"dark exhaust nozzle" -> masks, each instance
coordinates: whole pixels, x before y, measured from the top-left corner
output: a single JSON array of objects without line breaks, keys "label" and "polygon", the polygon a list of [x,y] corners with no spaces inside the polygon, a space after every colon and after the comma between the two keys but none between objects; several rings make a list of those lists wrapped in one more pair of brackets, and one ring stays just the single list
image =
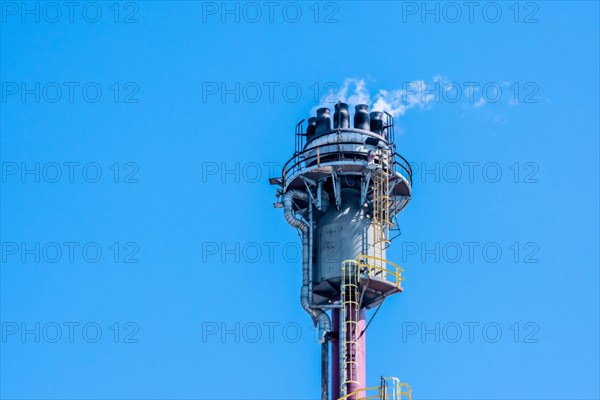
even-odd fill
[{"label": "dark exhaust nozzle", "polygon": [[375,111],[370,113],[370,131],[379,135],[384,135],[384,129],[383,112]]},{"label": "dark exhaust nozzle", "polygon": [[364,104],[360,104],[355,106],[354,124],[354,128],[359,129],[370,131],[370,124],[369,109],[368,105]]},{"label": "dark exhaust nozzle", "polygon": [[335,103],[334,122],[334,129],[340,129],[349,128],[350,115],[348,108],[348,104],[344,103]]},{"label": "dark exhaust nozzle", "polygon": [[317,110],[316,127],[316,135],[322,134],[331,130],[331,123],[330,108],[320,108]]}]

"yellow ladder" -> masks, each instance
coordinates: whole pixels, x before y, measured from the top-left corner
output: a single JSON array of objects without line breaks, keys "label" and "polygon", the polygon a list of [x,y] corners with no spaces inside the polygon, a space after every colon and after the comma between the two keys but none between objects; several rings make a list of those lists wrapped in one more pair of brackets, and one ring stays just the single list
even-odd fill
[{"label": "yellow ladder", "polygon": [[383,257],[383,251],[391,241],[387,237],[391,224],[390,207],[391,209],[390,184],[390,170],[389,168],[390,150],[381,150],[379,158],[375,160],[376,166],[373,175],[373,211],[374,247],[376,251],[375,256]]},{"label": "yellow ladder", "polygon": [[342,372],[342,396],[348,394],[348,386],[352,383],[360,386],[360,377],[358,376],[359,366],[357,356],[359,350],[358,345],[359,326],[358,328],[360,307],[359,300],[360,296],[359,285],[360,280],[359,263],[355,260],[346,260],[342,264],[341,302],[342,310],[341,333],[340,337],[341,349],[343,353]]}]

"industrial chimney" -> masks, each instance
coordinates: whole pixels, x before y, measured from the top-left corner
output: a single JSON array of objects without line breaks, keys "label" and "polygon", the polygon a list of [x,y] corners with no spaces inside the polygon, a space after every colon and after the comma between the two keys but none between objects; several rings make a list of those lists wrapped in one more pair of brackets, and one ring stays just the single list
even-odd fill
[{"label": "industrial chimney", "polygon": [[318,108],[316,117],[310,117],[305,132],[302,121],[296,125],[296,150],[282,170],[281,177],[271,178],[270,183],[277,185],[276,194],[279,200],[275,205],[283,210],[286,221],[301,232],[303,249],[301,303],[319,329],[321,345],[321,400],[328,400],[331,387],[331,399],[410,399],[411,391],[409,386],[395,378],[382,379],[375,394],[368,393],[366,381],[366,310],[380,305],[390,295],[402,292],[402,268],[386,259],[386,251],[392,240],[393,232],[399,230],[396,217],[410,201],[412,192],[412,172],[409,164],[396,150],[393,131],[393,118],[390,114],[376,111],[369,113],[368,105],[360,104],[355,106],[354,127],[350,127],[349,104],[337,103],[334,108],[332,128],[330,108]]}]

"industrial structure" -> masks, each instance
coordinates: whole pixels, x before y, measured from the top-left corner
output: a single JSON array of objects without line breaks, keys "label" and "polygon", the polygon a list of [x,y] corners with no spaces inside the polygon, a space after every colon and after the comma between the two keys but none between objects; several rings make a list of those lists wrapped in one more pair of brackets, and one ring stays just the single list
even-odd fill
[{"label": "industrial structure", "polygon": [[321,400],[346,399],[350,400],[369,399],[411,399],[411,387],[395,378],[383,378],[375,384],[368,385],[366,381],[366,310],[380,305],[390,295],[402,292],[402,268],[386,259],[386,249],[399,233],[397,214],[405,208],[411,198],[412,186],[410,164],[395,150],[393,117],[389,113],[368,111],[368,105],[356,104],[352,128],[348,104],[337,102],[332,119],[329,108],[318,108],[316,117],[308,118],[305,130],[305,120],[300,121],[295,128],[296,145],[293,157],[284,165],[281,177],[271,178],[270,183],[277,186],[275,207],[283,209],[286,221],[301,232],[302,244],[302,274],[301,303],[318,327],[321,346]]}]

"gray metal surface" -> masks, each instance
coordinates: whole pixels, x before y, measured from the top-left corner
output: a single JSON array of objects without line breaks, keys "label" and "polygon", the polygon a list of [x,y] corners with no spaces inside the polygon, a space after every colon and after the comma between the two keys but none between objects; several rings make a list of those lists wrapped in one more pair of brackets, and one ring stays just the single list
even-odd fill
[{"label": "gray metal surface", "polygon": [[315,237],[316,262],[314,264],[314,281],[317,283],[323,280],[336,279],[341,276],[341,266],[343,261],[356,258],[359,254],[368,255],[385,258],[385,254],[376,253],[373,247],[373,231],[371,227],[372,219],[368,214],[368,208],[360,203],[360,190],[347,188],[341,190],[341,206],[339,212],[335,207],[331,207],[316,224]]}]

